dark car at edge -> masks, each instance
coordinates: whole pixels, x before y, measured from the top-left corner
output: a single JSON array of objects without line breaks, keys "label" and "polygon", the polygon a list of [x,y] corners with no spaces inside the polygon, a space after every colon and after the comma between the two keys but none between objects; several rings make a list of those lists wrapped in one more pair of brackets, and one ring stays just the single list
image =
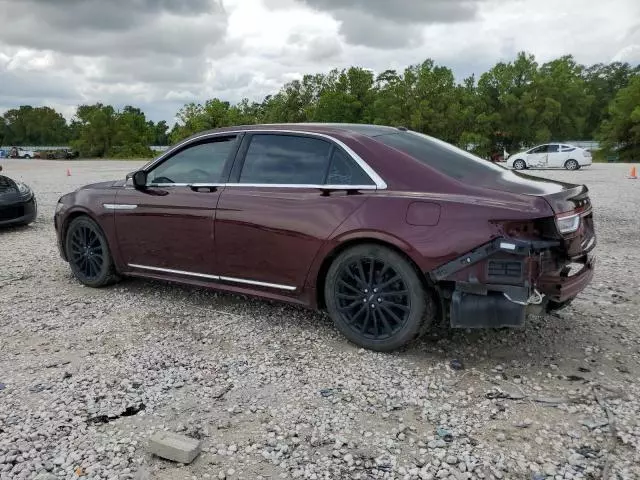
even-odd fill
[{"label": "dark car at edge", "polygon": [[[33,222],[37,215],[37,201],[34,193],[30,187],[22,182],[16,181],[7,176],[0,174],[0,227],[23,225],[27,225]],[[0,165],[0,172],[3,170]]]},{"label": "dark car at edge", "polygon": [[425,333],[433,322],[444,320],[457,328],[522,327],[529,312],[563,308],[592,281],[596,240],[588,187],[543,179],[508,170],[437,139],[402,128],[344,124],[281,124],[223,128],[201,133],[184,140],[124,179],[85,186],[60,198],[54,221],[61,255],[81,283],[99,288],[126,276],[171,281],[298,304],[327,311],[339,330],[351,341],[366,348],[384,351],[395,350]]}]

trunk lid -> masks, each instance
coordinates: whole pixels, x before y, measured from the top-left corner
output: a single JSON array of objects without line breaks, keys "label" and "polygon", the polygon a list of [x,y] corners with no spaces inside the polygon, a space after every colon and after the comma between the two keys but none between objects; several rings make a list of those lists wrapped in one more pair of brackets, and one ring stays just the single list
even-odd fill
[{"label": "trunk lid", "polygon": [[[594,228],[592,208],[589,196],[589,189],[584,185],[580,185],[551,180],[511,171],[505,171],[499,175],[485,178],[479,178],[476,184],[487,189],[523,195],[540,197],[550,206],[555,216],[547,219],[543,222],[543,237],[548,238],[562,239],[562,249],[568,258],[576,258],[584,255],[592,250],[595,246],[596,240]],[[566,233],[561,233],[556,223],[557,217],[564,217],[578,215],[580,220],[577,230]]]},{"label": "trunk lid", "polygon": [[585,199],[588,203],[588,190],[586,186],[562,182],[506,170],[499,175],[492,175],[476,179],[475,185],[489,189],[522,195],[537,196],[544,198],[556,214],[565,213],[579,207]]}]

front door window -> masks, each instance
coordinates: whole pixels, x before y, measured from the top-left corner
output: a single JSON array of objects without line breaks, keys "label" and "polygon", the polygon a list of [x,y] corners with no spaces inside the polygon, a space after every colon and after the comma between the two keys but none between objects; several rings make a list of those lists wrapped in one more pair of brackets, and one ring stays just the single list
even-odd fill
[{"label": "front door window", "polygon": [[235,145],[235,137],[228,137],[214,141],[208,140],[202,143],[191,145],[172,156],[153,169],[148,176],[149,185],[161,185],[203,183],[217,183],[221,181],[222,173],[226,162]]}]

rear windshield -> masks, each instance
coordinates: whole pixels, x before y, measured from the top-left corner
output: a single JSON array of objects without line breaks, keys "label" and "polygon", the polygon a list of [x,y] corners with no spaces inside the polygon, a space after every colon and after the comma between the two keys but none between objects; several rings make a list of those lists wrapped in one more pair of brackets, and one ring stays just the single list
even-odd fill
[{"label": "rear windshield", "polygon": [[466,151],[445,142],[429,136],[415,132],[408,131],[376,136],[374,138],[384,144],[394,148],[437,170],[446,175],[461,180],[476,179],[480,177],[503,175],[506,169],[487,160],[482,159]]}]

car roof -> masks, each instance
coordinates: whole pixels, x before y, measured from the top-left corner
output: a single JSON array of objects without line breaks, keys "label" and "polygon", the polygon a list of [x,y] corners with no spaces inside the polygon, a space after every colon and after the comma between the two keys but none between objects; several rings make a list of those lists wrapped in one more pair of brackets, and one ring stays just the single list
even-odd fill
[{"label": "car roof", "polygon": [[406,129],[402,127],[393,127],[380,125],[366,124],[338,123],[274,123],[272,124],[266,124],[244,125],[225,127],[199,132],[188,138],[192,138],[204,135],[218,133],[223,133],[227,131],[243,131],[262,130],[266,129],[273,130],[294,130],[302,132],[317,133],[338,133],[355,134],[373,137],[385,134],[395,133]]}]

